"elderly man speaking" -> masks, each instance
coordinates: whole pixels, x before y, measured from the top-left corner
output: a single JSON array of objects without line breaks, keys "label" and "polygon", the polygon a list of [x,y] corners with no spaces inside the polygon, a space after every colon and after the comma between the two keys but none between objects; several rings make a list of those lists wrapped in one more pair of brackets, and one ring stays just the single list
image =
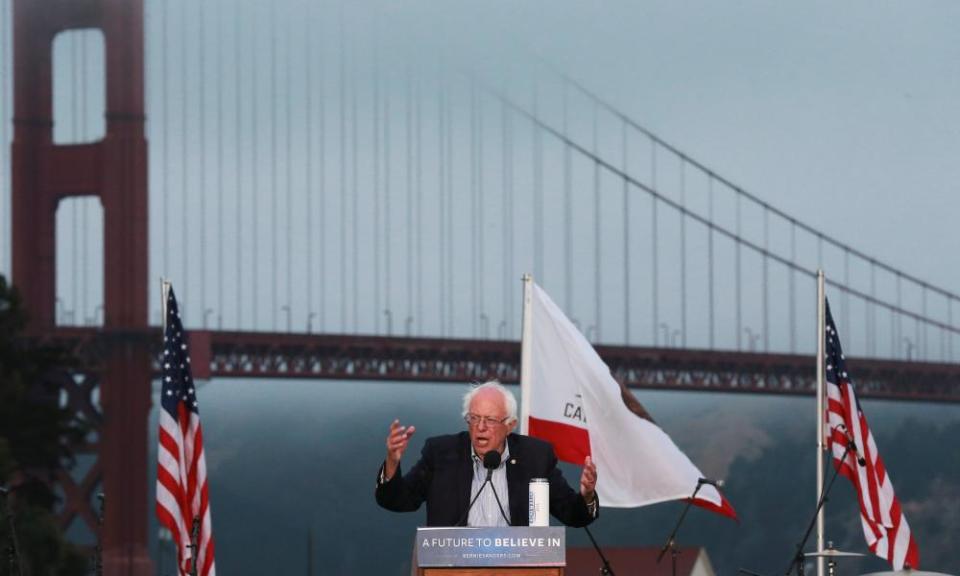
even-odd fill
[{"label": "elderly man speaking", "polygon": [[[551,445],[541,440],[512,433],[517,423],[517,402],[512,393],[497,382],[491,381],[472,388],[463,398],[463,417],[468,426],[468,432],[427,438],[419,461],[405,474],[401,474],[400,461],[416,428],[402,425],[398,420],[392,421],[386,443],[386,457],[379,473],[375,495],[377,503],[386,509],[399,512],[415,511],[426,501],[428,526],[521,526],[528,525],[528,486],[532,478],[547,478],[550,489],[550,513],[565,525],[579,527],[589,525],[599,514],[599,504],[595,490],[597,475],[596,467],[589,456],[585,460],[578,493],[570,487],[557,467],[557,458]],[[484,489],[471,508],[470,504],[488,476],[483,457],[491,450],[500,453],[499,466],[492,471],[491,482],[496,491]]]}]

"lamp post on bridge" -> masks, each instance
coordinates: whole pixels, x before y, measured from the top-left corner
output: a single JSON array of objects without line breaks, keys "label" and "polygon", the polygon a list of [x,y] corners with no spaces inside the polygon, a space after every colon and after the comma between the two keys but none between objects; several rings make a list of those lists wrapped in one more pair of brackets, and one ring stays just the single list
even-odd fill
[{"label": "lamp post on bridge", "polygon": [[407,337],[412,336],[412,326],[414,321],[414,317],[412,315],[408,315],[405,320],[405,332]]},{"label": "lamp post on bridge", "polygon": [[317,314],[313,312],[308,313],[307,322],[307,332],[308,334],[312,333],[313,322],[313,318],[318,315]]},{"label": "lamp post on bridge", "polygon": [[392,336],[392,311],[389,309],[384,309],[383,312],[386,318],[387,326],[387,336]]},{"label": "lamp post on bridge", "polygon": [[909,337],[903,337],[903,340],[906,345],[906,361],[912,361],[912,352],[915,348],[914,344]]},{"label": "lamp post on bridge", "polygon": [[755,333],[748,327],[744,327],[744,330],[747,336],[748,342],[748,348],[750,352],[754,352],[756,349],[756,343],[760,340],[761,336],[760,332]]},{"label": "lamp post on bridge", "polygon": [[665,322],[659,322],[658,328],[662,329],[664,336],[663,345],[665,348],[670,347],[671,342],[670,341],[670,329],[669,325]]},{"label": "lamp post on bridge", "polygon": [[488,339],[489,335],[489,318],[483,311],[479,315],[481,323],[481,333],[483,339]]}]

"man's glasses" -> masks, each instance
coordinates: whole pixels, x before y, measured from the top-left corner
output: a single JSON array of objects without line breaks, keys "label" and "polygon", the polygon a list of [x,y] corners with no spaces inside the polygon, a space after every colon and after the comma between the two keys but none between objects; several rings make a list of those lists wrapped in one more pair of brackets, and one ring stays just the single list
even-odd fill
[{"label": "man's glasses", "polygon": [[487,427],[491,427],[504,424],[509,420],[509,416],[499,419],[493,417],[476,415],[476,414],[469,413],[464,416],[465,422],[469,425],[474,427],[479,426],[481,422]]}]

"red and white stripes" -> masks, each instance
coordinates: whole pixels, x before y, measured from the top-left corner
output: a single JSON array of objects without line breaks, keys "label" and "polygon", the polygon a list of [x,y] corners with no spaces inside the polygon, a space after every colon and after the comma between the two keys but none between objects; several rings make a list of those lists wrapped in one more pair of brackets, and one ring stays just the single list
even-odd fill
[{"label": "red and white stripes", "polygon": [[[839,468],[839,472],[850,480],[857,491],[864,535],[869,548],[877,555],[888,560],[896,571],[908,567],[915,569],[919,567],[919,552],[888,475],[867,422],[845,373],[841,371],[836,380],[838,385],[828,377],[827,394],[827,410],[828,444],[833,456],[834,466]],[[844,454],[848,444],[851,440],[856,448]]]},{"label": "red and white stripes", "polygon": [[165,410],[160,410],[160,428],[158,458],[157,503],[157,514],[162,524],[170,530],[178,549],[178,563],[182,574],[189,574],[193,555],[190,548],[193,519],[200,518],[197,561],[198,565],[197,573],[201,576],[215,576],[214,549],[202,431],[197,413],[185,409],[181,402],[177,421]]},{"label": "red and white stripes", "polygon": [[[159,417],[159,439],[156,496],[156,511],[160,523],[169,529],[177,546],[179,575],[192,574],[195,566],[198,576],[215,576],[214,547],[202,427],[200,423],[196,389],[192,376],[186,341],[179,315],[176,299],[171,287],[165,285],[167,310],[165,316],[163,364]],[[197,550],[192,549],[194,523],[198,523]]]}]

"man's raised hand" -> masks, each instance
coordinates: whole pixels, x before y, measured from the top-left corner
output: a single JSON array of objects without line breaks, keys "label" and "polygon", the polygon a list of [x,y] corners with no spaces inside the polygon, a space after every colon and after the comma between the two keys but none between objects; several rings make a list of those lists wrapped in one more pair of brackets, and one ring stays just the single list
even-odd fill
[{"label": "man's raised hand", "polygon": [[595,490],[597,479],[597,468],[591,457],[586,456],[580,481],[580,493],[588,503],[593,500],[595,496]]},{"label": "man's raised hand", "polygon": [[385,478],[390,479],[395,474],[401,459],[408,446],[410,439],[415,432],[415,426],[401,426],[399,420],[395,419],[390,426],[389,433],[386,440],[386,446],[387,452],[385,462]]}]

